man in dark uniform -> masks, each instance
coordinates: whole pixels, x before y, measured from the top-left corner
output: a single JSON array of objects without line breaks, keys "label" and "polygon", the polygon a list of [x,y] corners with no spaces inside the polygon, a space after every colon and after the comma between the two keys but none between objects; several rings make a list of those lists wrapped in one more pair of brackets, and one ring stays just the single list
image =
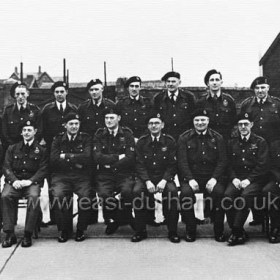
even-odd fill
[{"label": "man in dark uniform", "polygon": [[162,81],[164,81],[168,91],[161,92],[154,97],[154,108],[156,112],[163,116],[165,120],[165,131],[170,135],[177,141],[179,137],[183,132],[192,127],[191,116],[195,108],[195,97],[191,92],[179,89],[181,82],[180,78],[180,74],[172,71],[167,73],[162,77]]},{"label": "man in dark uniform", "polygon": [[28,198],[25,226],[24,237],[22,241],[22,247],[29,247],[32,245],[32,241],[31,237],[36,225],[40,211],[40,193],[43,182],[48,173],[47,169],[48,161],[46,149],[39,145],[35,139],[35,135],[37,130],[34,122],[27,120],[22,126],[22,141],[16,144],[10,145],[6,153],[6,155],[3,170],[5,177],[5,183],[1,200],[3,207],[3,229],[6,234],[6,236],[2,244],[3,249],[4,248],[10,247],[17,242],[14,232],[14,227],[16,220],[15,214],[17,207],[17,202],[19,198],[24,197]]},{"label": "man in dark uniform", "polygon": [[[263,189],[263,193],[266,198],[269,216],[271,224],[271,227],[269,235],[269,243],[279,243],[280,239],[279,240],[280,222],[280,165],[280,140],[275,140],[277,141],[272,142],[270,146],[270,163],[271,163],[269,171],[269,183],[265,185]],[[274,202],[271,205],[270,202]]]},{"label": "man in dark uniform", "polygon": [[237,136],[231,139],[228,144],[229,174],[230,183],[229,183],[225,192],[224,204],[227,211],[227,220],[229,225],[232,230],[232,233],[228,240],[228,244],[232,246],[239,244],[243,244],[246,240],[243,227],[249,214],[249,208],[252,208],[256,202],[256,198],[260,195],[263,187],[264,177],[266,175],[268,162],[268,146],[266,142],[262,137],[258,136],[252,132],[253,123],[252,119],[248,113],[241,113],[238,117],[238,128],[239,132]]},{"label": "man in dark uniform", "polygon": [[65,116],[65,124],[66,132],[60,134],[55,137],[52,144],[50,160],[52,176],[51,181],[51,190],[54,198],[55,206],[55,213],[58,230],[62,232],[57,242],[65,242],[67,241],[72,230],[72,213],[68,210],[72,209],[72,196],[74,192],[78,197],[78,220],[75,241],[83,241],[85,238],[84,232],[87,228],[89,211],[91,207],[91,190],[90,175],[92,162],[91,153],[91,139],[89,135],[79,131],[80,125],[80,116],[76,113],[72,112]]},{"label": "man in dark uniform", "polygon": [[[121,118],[120,113],[116,108],[107,108],[104,112],[106,127],[98,129],[94,137],[93,146],[93,155],[98,168],[96,179],[97,191],[102,205],[106,210],[109,218],[109,222],[106,229],[106,234],[113,234],[121,224],[130,223],[133,227],[132,208],[131,204],[132,200],[132,189],[134,185],[135,161],[135,143],[132,131],[129,128],[118,126]],[[120,195],[119,200],[116,198]]]},{"label": "man in dark uniform", "polygon": [[2,125],[3,147],[5,152],[10,144],[14,144],[22,140],[21,131],[20,129],[23,123],[24,123],[28,120],[37,122],[38,118],[39,111],[39,107],[33,104],[28,102],[27,100],[29,96],[29,91],[26,84],[22,82],[16,82],[11,88],[10,93],[11,97],[15,99],[16,102],[7,106],[4,110],[2,118]]},{"label": "man in dark uniform", "polygon": [[136,165],[137,179],[133,191],[134,200],[135,224],[136,233],[132,236],[131,241],[134,242],[138,242],[146,238],[147,238],[146,223],[146,213],[145,197],[152,196],[157,192],[162,193],[163,207],[165,211],[167,227],[169,232],[168,235],[169,240],[174,243],[179,243],[180,239],[177,233],[177,227],[179,212],[178,193],[176,185],[174,181],[174,177],[177,171],[176,150],[176,143],[173,137],[166,135],[161,132],[164,127],[164,123],[162,117],[158,114],[149,116],[148,121],[148,128],[150,133],[143,136],[139,139],[136,145]]},{"label": "man in dark uniform", "polygon": [[206,109],[209,114],[210,122],[209,127],[213,129],[222,135],[225,140],[229,139],[236,120],[236,105],[233,98],[229,94],[222,92],[222,86],[223,82],[221,73],[214,69],[212,69],[206,73],[204,80],[205,83],[208,88],[207,92],[197,101],[196,107],[199,108]]},{"label": "man in dark uniform", "polygon": [[[117,102],[117,107],[121,114],[121,125],[129,127],[133,132],[135,138],[135,142],[142,136],[147,132],[147,128],[146,124],[147,116],[151,115],[152,109],[152,104],[151,100],[140,95],[141,85],[141,81],[140,77],[136,76],[132,76],[126,81],[125,86],[128,89],[129,95],[121,99]],[[150,197],[150,206],[150,210],[148,210],[148,217],[147,223],[152,226],[160,226],[160,223],[155,222],[155,211],[151,209],[155,207],[154,197]]]},{"label": "man in dark uniform", "polygon": [[213,214],[214,220],[214,228],[215,240],[219,242],[226,241],[223,233],[224,227],[224,211],[221,206],[221,204],[225,189],[224,174],[227,164],[225,143],[221,135],[208,127],[209,123],[208,112],[204,109],[197,109],[193,115],[193,120],[194,128],[187,131],[180,136],[178,143],[178,160],[181,188],[181,196],[180,194],[182,219],[186,224],[186,242],[194,242],[196,238],[196,221],[193,206],[196,200],[195,193],[203,193],[210,201],[210,210]]},{"label": "man in dark uniform", "polygon": [[[261,76],[256,78],[251,84],[251,88],[254,92],[255,96],[250,97],[243,101],[241,105],[241,113],[250,113],[254,125],[252,128],[252,132],[262,137],[267,141],[268,145],[276,140],[280,140],[280,102],[279,98],[269,95],[269,83],[266,77]],[[253,216],[253,221],[248,224],[255,225],[262,224],[264,215],[263,211],[256,211],[252,208]]]},{"label": "man in dark uniform", "polygon": [[[103,128],[105,125],[103,111],[107,109],[115,106],[115,103],[109,99],[103,97],[103,93],[104,89],[102,81],[99,79],[92,79],[87,85],[86,89],[90,95],[90,99],[83,102],[78,108],[78,112],[81,118],[81,131],[88,133],[92,138],[96,132],[99,128]],[[91,212],[90,219],[89,223],[92,224],[96,223],[98,219],[98,210],[92,208]],[[106,211],[103,211],[103,216],[106,225],[108,222],[108,218],[106,215]],[[92,176],[92,182],[96,179],[94,178],[95,174],[93,171]],[[94,183],[92,183],[93,187],[91,191],[94,191]],[[97,196],[94,192],[92,196]]]},{"label": "man in dark uniform", "polygon": [[[58,81],[53,84],[51,88],[55,98],[55,101],[50,103],[46,104],[42,110],[39,116],[39,129],[43,138],[40,143],[42,145],[46,145],[48,153],[50,153],[52,142],[54,137],[58,134],[65,131],[65,127],[64,125],[65,121],[65,117],[68,113],[72,112],[76,113],[77,109],[75,105],[72,104],[67,101],[68,89],[68,85],[62,81]],[[50,178],[48,178],[50,207],[50,220],[49,224],[51,225],[55,224],[54,212],[52,208],[52,195],[50,191],[50,184],[51,186]]]}]

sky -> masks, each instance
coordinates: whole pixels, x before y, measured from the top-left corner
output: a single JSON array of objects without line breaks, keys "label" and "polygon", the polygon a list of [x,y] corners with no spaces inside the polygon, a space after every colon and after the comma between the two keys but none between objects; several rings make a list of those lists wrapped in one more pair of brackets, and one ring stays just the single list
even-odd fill
[{"label": "sky", "polygon": [[137,0],[47,0],[43,1],[33,0],[1,0],[0,17],[0,79],[8,78],[17,66],[24,62],[24,72],[36,72],[39,66],[52,76],[63,76],[63,58],[65,58],[70,75],[70,82],[87,82],[94,77],[104,79],[104,60],[107,66],[107,81],[114,81],[119,77],[139,76],[144,80],[158,80],[167,72],[171,70],[171,57],[173,57],[174,70],[181,73],[182,86],[204,86],[203,79],[206,72],[212,68],[222,71],[224,86],[249,86],[254,78],[260,75],[259,61],[280,31],[280,0]]}]

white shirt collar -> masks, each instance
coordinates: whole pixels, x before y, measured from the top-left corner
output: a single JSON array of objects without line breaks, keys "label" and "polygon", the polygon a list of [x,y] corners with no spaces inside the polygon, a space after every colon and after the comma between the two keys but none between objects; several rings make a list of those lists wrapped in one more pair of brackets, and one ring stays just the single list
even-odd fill
[{"label": "white shirt collar", "polygon": [[138,101],[139,99],[139,95],[138,95],[134,97],[130,96],[130,99]]},{"label": "white shirt collar", "polygon": [[248,141],[250,137],[250,134],[246,135],[248,136],[241,136],[242,141],[245,137],[246,141]]},{"label": "white shirt collar", "polygon": [[158,137],[154,137],[152,134],[151,136],[153,142],[155,139],[156,138],[157,140],[158,141],[159,141],[161,134],[157,136]]},{"label": "white shirt collar", "polygon": [[27,101],[23,104],[18,104],[17,102],[17,107],[19,111],[21,106],[25,109],[27,105]]},{"label": "white shirt collar", "polygon": [[218,99],[221,95],[221,91],[218,91],[216,94],[211,92],[210,93],[212,98],[214,98],[215,94],[216,95]]},{"label": "white shirt collar", "polygon": [[31,141],[28,141],[24,140],[24,144],[26,145],[27,144],[30,146],[33,144],[34,140],[33,138]]},{"label": "white shirt collar", "polygon": [[266,97],[262,99],[258,98],[257,97],[257,101],[259,104],[261,100],[263,100],[263,104],[266,100],[267,99],[267,95]]},{"label": "white shirt collar", "polygon": [[65,101],[61,103],[56,101],[56,105],[58,109],[59,110],[60,110],[60,106],[62,103],[63,112],[65,110],[66,106],[66,99]]},{"label": "white shirt collar", "polygon": [[171,98],[171,95],[174,94],[175,100],[177,99],[179,92],[178,88],[177,91],[173,93],[172,93],[168,91],[168,97]]},{"label": "white shirt collar", "polygon": [[116,134],[117,136],[118,128],[117,128],[113,130],[108,129],[110,134],[112,133],[115,138]]},{"label": "white shirt collar", "polygon": [[97,106],[98,108],[102,102],[102,98],[97,101],[99,102],[95,102],[94,98],[93,100],[92,98],[93,105]]},{"label": "white shirt collar", "polygon": [[[67,135],[70,142],[71,140],[72,135],[68,134],[67,132]],[[74,136],[73,140],[75,140],[77,136],[77,134],[76,134],[74,135],[72,136]]]}]

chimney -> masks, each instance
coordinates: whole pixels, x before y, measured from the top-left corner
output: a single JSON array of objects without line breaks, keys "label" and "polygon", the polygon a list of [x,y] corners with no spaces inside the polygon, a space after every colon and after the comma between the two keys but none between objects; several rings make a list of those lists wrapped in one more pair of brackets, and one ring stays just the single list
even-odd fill
[{"label": "chimney", "polygon": [[41,74],[41,66],[39,66],[38,69],[38,74]]},{"label": "chimney", "polygon": [[14,71],[16,72],[14,73],[18,75],[18,68],[16,66]]}]

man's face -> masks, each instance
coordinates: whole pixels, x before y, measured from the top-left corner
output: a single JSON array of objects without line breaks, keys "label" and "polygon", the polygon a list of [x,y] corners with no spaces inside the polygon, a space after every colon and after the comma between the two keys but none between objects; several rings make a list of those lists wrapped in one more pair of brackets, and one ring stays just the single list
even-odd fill
[{"label": "man's face", "polygon": [[242,136],[246,136],[251,133],[251,130],[253,126],[253,123],[248,120],[240,120],[238,123],[238,128],[241,135]]},{"label": "man's face", "polygon": [[268,96],[269,86],[268,84],[258,84],[260,85],[256,85],[254,89],[255,94],[257,98],[262,99],[266,98]]},{"label": "man's face", "polygon": [[148,123],[148,128],[150,132],[153,136],[158,136],[163,128],[164,128],[164,122],[162,122],[162,120],[158,118],[151,118]]},{"label": "man's face", "polygon": [[37,131],[37,129],[36,129],[32,126],[24,126],[22,129],[22,133],[20,134],[24,137],[22,138],[26,141],[30,141],[33,140]]},{"label": "man's face", "polygon": [[69,120],[65,125],[66,130],[69,135],[74,135],[78,133],[80,126],[80,121],[76,119],[72,119],[74,120]]},{"label": "man's face", "polygon": [[209,79],[208,84],[210,90],[212,91],[216,91],[220,90],[223,82],[219,74],[215,73],[216,74],[212,74]]},{"label": "man's face", "polygon": [[27,87],[19,86],[15,89],[15,94],[14,94],[16,101],[19,105],[22,105],[26,103],[24,102],[26,102],[29,95],[29,93],[27,89],[25,88]]},{"label": "man's face", "polygon": [[55,98],[57,102],[62,103],[66,100],[66,97],[68,93],[66,89],[63,86],[55,88],[54,93]]},{"label": "man's face", "polygon": [[103,85],[99,84],[98,84],[91,86],[88,91],[92,99],[96,101],[100,100],[102,98],[103,90]]},{"label": "man's face", "polygon": [[172,92],[176,92],[178,88],[181,83],[181,80],[175,77],[169,77],[166,81],[165,83],[168,90],[168,91]]},{"label": "man's face", "polygon": [[113,114],[106,114],[105,117],[105,124],[107,128],[113,130],[117,128],[120,120],[122,118],[119,115],[115,114],[111,113]]},{"label": "man's face", "polygon": [[141,87],[141,83],[139,82],[134,82],[130,83],[128,87],[129,95],[134,98],[138,96],[140,92]]},{"label": "man's face", "polygon": [[198,132],[202,132],[206,130],[208,127],[209,122],[209,118],[206,116],[196,116],[193,120],[194,127]]}]

